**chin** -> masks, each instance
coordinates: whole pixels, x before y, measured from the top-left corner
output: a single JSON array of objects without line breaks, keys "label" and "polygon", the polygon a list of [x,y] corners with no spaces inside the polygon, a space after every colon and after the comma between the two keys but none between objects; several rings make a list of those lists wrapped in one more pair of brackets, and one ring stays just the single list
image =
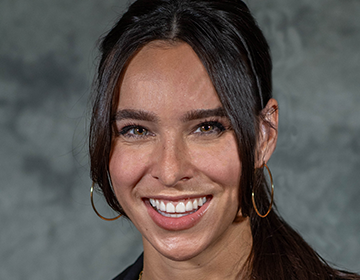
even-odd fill
[{"label": "chin", "polygon": [[191,251],[192,252],[176,249],[178,250],[174,250],[174,252],[170,252],[166,251],[167,252],[161,252],[165,257],[173,261],[181,262],[182,261],[188,261],[194,258],[199,255],[199,252],[195,252]]},{"label": "chin", "polygon": [[198,239],[192,242],[187,238],[186,238],[181,242],[178,241],[174,242],[173,240],[169,240],[166,242],[162,241],[162,242],[161,246],[156,246],[155,248],[157,247],[158,252],[167,258],[174,261],[187,261],[192,259],[198,256],[198,255],[205,249],[201,247],[207,247],[205,246],[199,246],[200,240]]}]

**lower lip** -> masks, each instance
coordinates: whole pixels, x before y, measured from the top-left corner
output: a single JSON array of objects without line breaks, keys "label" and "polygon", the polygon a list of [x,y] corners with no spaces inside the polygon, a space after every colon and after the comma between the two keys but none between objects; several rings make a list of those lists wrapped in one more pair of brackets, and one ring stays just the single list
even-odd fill
[{"label": "lower lip", "polygon": [[175,218],[171,217],[166,217],[157,212],[150,204],[148,199],[144,201],[150,216],[156,225],[166,230],[172,231],[176,231],[185,230],[190,228],[196,225],[201,219],[206,212],[208,208],[211,198],[207,198],[206,203],[199,209],[195,212],[182,217]]}]

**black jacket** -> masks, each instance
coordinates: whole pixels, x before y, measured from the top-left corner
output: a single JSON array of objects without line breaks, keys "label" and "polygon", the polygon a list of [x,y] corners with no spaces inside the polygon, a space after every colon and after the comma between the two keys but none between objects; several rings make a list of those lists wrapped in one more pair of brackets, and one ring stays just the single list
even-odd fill
[{"label": "black jacket", "polygon": [[141,254],[137,260],[136,259],[135,263],[128,267],[121,273],[112,280],[138,280],[140,272],[143,270],[143,254]]},{"label": "black jacket", "polygon": [[[112,280],[138,280],[140,272],[143,270],[143,252],[139,257],[135,262],[135,263],[128,267],[121,273]],[[341,271],[339,271],[339,274],[345,278],[339,278],[335,277],[330,279],[333,279],[341,280],[347,279],[346,276],[350,277],[348,276],[350,275],[345,272]]]}]

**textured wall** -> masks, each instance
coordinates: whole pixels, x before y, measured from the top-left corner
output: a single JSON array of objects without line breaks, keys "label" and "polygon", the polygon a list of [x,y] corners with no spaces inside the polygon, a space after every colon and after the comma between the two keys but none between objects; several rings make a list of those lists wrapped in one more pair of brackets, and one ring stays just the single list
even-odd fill
[{"label": "textured wall", "polygon": [[[0,206],[0,279],[55,279],[109,279],[133,261],[142,249],[139,233],[128,221],[105,222],[96,217],[90,206],[86,132],[89,121],[88,99],[97,56],[95,45],[97,38],[111,27],[113,21],[126,6],[126,1],[114,0],[99,1],[93,0],[1,0],[0,5],[0,168],[1,185]],[[360,19],[360,0],[265,0],[251,0],[249,4],[271,44],[274,61],[274,94],[280,104],[280,136],[277,150],[269,164],[274,176],[278,208],[288,222],[292,225],[327,259],[344,268],[360,271],[360,174],[360,93]],[[96,203],[104,215],[113,216],[100,197],[96,197]]]}]

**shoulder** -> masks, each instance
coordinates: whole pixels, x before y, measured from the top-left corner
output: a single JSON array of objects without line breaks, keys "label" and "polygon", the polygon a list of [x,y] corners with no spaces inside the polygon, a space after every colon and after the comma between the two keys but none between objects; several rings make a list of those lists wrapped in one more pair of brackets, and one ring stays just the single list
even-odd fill
[{"label": "shoulder", "polygon": [[136,259],[135,263],[126,268],[126,269],[113,279],[114,280],[138,280],[139,275],[143,268],[143,254],[141,254],[137,260]]}]

